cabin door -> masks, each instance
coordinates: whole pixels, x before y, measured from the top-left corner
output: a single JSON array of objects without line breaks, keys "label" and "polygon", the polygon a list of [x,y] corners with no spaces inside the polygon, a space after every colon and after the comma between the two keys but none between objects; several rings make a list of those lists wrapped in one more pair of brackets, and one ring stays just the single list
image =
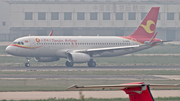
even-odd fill
[{"label": "cabin door", "polygon": [[30,40],[30,47],[31,49],[35,49],[35,40],[32,38],[28,39]]}]

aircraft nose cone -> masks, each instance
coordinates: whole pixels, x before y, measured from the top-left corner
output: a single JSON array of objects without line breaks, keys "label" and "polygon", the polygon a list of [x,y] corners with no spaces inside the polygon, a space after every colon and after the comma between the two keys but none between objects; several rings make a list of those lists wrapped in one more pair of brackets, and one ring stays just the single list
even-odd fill
[{"label": "aircraft nose cone", "polygon": [[8,54],[11,54],[11,51],[10,46],[7,46],[5,50]]}]

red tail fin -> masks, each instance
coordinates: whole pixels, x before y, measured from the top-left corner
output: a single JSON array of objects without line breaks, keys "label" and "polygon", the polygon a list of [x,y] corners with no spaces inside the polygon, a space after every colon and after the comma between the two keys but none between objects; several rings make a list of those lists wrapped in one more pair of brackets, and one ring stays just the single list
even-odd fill
[{"label": "red tail fin", "polygon": [[[151,94],[149,87],[149,85],[144,85],[140,87],[129,88],[125,89],[121,89],[127,93],[125,94],[129,94],[129,100],[132,101],[154,101],[154,100]],[[138,84],[140,83],[130,83],[133,84]],[[142,82],[141,82],[140,84],[145,84]]]},{"label": "red tail fin", "polygon": [[137,38],[138,37],[148,38],[152,38],[154,34],[156,28],[156,24],[158,16],[159,10],[160,7],[152,7],[151,9],[142,22],[133,34],[129,36]]}]

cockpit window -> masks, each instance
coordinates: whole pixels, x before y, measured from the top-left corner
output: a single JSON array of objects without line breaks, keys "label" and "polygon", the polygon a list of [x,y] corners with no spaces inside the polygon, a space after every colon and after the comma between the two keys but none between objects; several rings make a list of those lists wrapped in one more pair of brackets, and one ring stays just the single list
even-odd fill
[{"label": "cockpit window", "polygon": [[17,42],[13,42],[13,44],[17,44]]},{"label": "cockpit window", "polygon": [[13,44],[25,45],[24,44],[24,42],[13,42]]},{"label": "cockpit window", "polygon": [[23,41],[22,43],[21,41],[21,45],[24,45]]}]

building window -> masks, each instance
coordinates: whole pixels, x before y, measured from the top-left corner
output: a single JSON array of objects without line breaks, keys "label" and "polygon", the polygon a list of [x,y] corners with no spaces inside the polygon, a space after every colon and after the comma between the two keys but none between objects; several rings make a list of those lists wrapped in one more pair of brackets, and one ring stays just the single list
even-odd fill
[{"label": "building window", "polygon": [[175,30],[166,30],[166,40],[175,40],[176,38],[176,34]]},{"label": "building window", "polygon": [[63,36],[73,36],[73,30],[63,30]]},{"label": "building window", "polygon": [[117,36],[124,36],[124,30],[120,29],[115,29],[114,31],[114,35]]},{"label": "building window", "polygon": [[25,20],[33,20],[33,13],[31,12],[25,12]]},{"label": "building window", "polygon": [[128,20],[136,20],[136,13],[133,12],[129,12],[128,15]]},{"label": "building window", "polygon": [[167,13],[167,20],[174,20],[174,13]]},{"label": "building window", "polygon": [[64,20],[72,20],[72,13],[70,12],[64,12]]},{"label": "building window", "polygon": [[117,14],[116,12],[116,20],[123,20],[123,13],[122,12],[118,12]]},{"label": "building window", "polygon": [[46,20],[46,12],[38,12],[38,20]]},{"label": "building window", "polygon": [[2,22],[2,26],[6,26],[6,22]]},{"label": "building window", "polygon": [[85,20],[85,13],[83,12],[78,12],[77,15],[77,20]]},{"label": "building window", "polygon": [[143,20],[147,14],[147,12],[142,12],[141,15],[141,20]]},{"label": "building window", "polygon": [[160,12],[158,15],[158,19],[156,20],[160,20],[161,14]]},{"label": "building window", "polygon": [[90,13],[90,20],[97,20],[97,13],[95,11],[94,13]]},{"label": "building window", "polygon": [[51,12],[51,20],[59,20],[59,12]]},{"label": "building window", "polygon": [[110,13],[108,12],[104,12],[103,15],[103,20],[110,20]]}]

